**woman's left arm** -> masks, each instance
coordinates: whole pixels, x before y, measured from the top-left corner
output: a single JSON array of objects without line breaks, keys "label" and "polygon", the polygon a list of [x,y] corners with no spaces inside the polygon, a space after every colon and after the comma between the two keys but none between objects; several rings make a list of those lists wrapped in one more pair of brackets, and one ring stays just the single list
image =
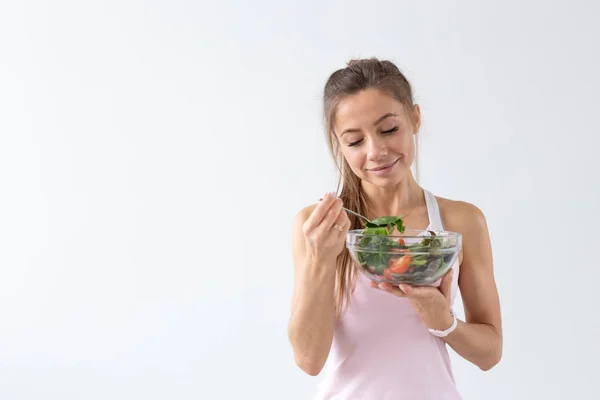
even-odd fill
[{"label": "woman's left arm", "polygon": [[[466,322],[458,320],[456,328],[442,339],[461,356],[486,371],[492,368],[500,361],[502,353],[502,334],[499,298],[494,277],[491,245],[486,220],[482,212],[475,206],[462,202],[455,202],[447,212],[448,230],[462,233],[463,249],[458,280],[464,307]],[[450,310],[452,276],[452,268],[444,277],[439,287],[415,287],[403,284],[398,287],[385,283],[374,286],[400,297],[407,297],[427,327],[431,329],[444,330],[452,326],[453,320]]]},{"label": "woman's left arm", "polygon": [[484,214],[476,207],[465,202],[457,206],[461,210],[453,216],[459,217],[463,239],[463,259],[460,266],[459,279],[459,285],[465,312],[465,322],[459,320],[456,329],[442,339],[460,355],[478,366],[482,370],[487,371],[496,365],[501,359],[503,342],[499,298],[494,276],[493,267],[492,251],[487,224]]}]

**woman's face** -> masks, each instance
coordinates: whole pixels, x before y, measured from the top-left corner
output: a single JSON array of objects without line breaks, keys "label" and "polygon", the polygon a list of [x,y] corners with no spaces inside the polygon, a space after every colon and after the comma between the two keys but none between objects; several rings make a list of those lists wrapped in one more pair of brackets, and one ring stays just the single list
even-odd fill
[{"label": "woman's face", "polygon": [[335,117],[333,129],[339,142],[342,153],[352,170],[359,178],[375,185],[384,187],[394,185],[401,181],[406,174],[410,172],[410,167],[414,159],[414,144],[413,137],[420,127],[420,112],[419,107],[415,106],[411,114],[407,113],[403,104],[380,90],[374,89],[368,89],[345,98],[339,103]]}]

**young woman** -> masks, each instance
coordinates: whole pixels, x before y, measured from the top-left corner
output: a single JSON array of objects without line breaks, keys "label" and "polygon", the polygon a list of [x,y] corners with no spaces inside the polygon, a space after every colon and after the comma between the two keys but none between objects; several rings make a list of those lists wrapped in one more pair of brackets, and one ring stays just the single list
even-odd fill
[{"label": "young woman", "polygon": [[[491,246],[485,217],[477,207],[469,203],[440,198],[419,186],[410,168],[415,158],[415,137],[420,127],[420,109],[413,101],[411,85],[393,62],[374,59],[353,60],[330,76],[324,88],[324,111],[330,147],[339,170],[342,187],[340,195],[326,194],[322,200],[301,210],[296,216],[293,227],[293,252],[295,275],[291,314],[288,333],[297,365],[309,375],[318,375],[326,365],[325,376],[316,399],[460,399],[453,375],[447,345],[458,354],[483,370],[489,370],[501,360],[502,338],[500,307],[493,270]],[[374,284],[358,271],[345,247],[347,230],[362,228],[359,220],[342,209],[342,205],[371,219],[381,216],[404,216],[404,224],[409,229],[454,231],[462,234],[462,250],[457,260],[438,286],[418,287],[403,285]],[[457,320],[452,311],[452,305],[459,288],[465,309],[465,321]]]}]

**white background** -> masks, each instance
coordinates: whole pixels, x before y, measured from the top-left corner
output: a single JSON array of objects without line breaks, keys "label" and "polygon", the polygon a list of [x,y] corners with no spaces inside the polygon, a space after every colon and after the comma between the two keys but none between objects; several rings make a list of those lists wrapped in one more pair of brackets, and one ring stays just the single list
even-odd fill
[{"label": "white background", "polygon": [[351,58],[377,56],[395,61],[412,82],[423,113],[421,183],[437,195],[475,203],[488,217],[504,323],[504,360],[486,373],[452,354],[457,381],[465,399],[597,399],[600,325],[597,308],[600,262],[597,250],[600,194],[598,157],[600,71],[600,5],[591,1],[415,1],[333,2],[249,1],[200,3],[196,1],[4,1],[0,7],[0,399],[309,399],[320,379],[307,376],[295,366],[286,333],[292,285],[291,224],[295,212],[336,187],[334,170],[327,152],[321,121],[320,95],[327,76]]}]

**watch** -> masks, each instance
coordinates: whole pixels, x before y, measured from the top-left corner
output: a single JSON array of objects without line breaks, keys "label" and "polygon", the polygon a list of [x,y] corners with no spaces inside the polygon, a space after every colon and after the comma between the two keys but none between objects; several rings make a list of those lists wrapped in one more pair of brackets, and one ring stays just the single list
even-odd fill
[{"label": "watch", "polygon": [[451,333],[453,331],[454,331],[457,326],[457,319],[453,312],[451,314],[453,318],[453,321],[450,327],[444,330],[429,329],[429,332],[433,335],[439,337],[444,337]]}]

